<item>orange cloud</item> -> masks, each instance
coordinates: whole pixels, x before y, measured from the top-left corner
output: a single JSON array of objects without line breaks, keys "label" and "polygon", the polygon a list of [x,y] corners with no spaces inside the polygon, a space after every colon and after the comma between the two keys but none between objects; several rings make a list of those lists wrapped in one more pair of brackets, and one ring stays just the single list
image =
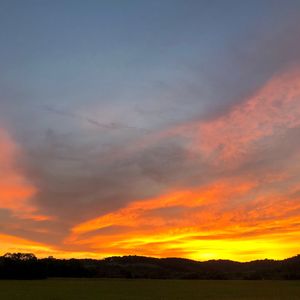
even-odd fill
[{"label": "orange cloud", "polygon": [[[226,258],[244,260],[269,257],[282,258],[298,253],[298,243],[300,236],[300,212],[298,180],[299,169],[294,165],[299,159],[298,154],[284,158],[287,164],[275,174],[267,170],[260,174],[250,173],[231,176],[225,173],[218,176],[206,185],[186,189],[173,187],[169,192],[151,199],[135,201],[121,209],[77,225],[72,229],[72,233],[65,241],[65,245],[88,249],[93,253],[112,254],[138,254],[160,256],[183,256],[197,259]],[[289,129],[300,127],[300,72],[293,71],[275,76],[250,98],[235,107],[227,114],[215,120],[184,125],[163,133],[148,143],[158,142],[161,137],[180,135],[187,136],[191,141],[191,150],[194,154],[203,156],[217,174],[220,164],[239,166],[248,155],[265,146],[265,140],[284,135]]]},{"label": "orange cloud", "polygon": [[5,234],[0,234],[0,242],[1,246],[0,251],[0,255],[4,255],[4,254],[9,252],[11,253],[16,252],[33,253],[40,257],[54,256],[58,258],[72,257],[81,258],[90,257],[95,258],[100,256],[90,253],[77,251],[65,251],[57,248],[53,246],[42,243],[35,242],[35,241],[14,236]]},{"label": "orange cloud", "polygon": [[128,156],[133,153],[159,143],[165,139],[180,137],[189,142],[187,146],[191,152],[192,159],[200,153],[205,159],[216,164],[228,162],[232,164],[236,164],[248,154],[260,146],[264,139],[268,137],[283,135],[289,129],[298,127],[300,124],[300,73],[299,69],[293,69],[276,75],[250,97],[232,108],[229,113],[216,119],[208,121],[199,121],[182,124],[162,131],[149,134],[132,144],[118,152],[109,155],[108,160],[113,160]]},{"label": "orange cloud", "polygon": [[300,126],[300,73],[297,69],[283,74],[280,74],[271,79],[251,97],[246,101],[232,109],[230,113],[213,121],[204,122],[198,123],[199,134],[197,138],[201,153],[207,158],[211,158],[218,161],[229,161],[233,164],[233,160],[241,158],[254,148],[259,146],[259,142],[265,138],[270,136],[284,134],[288,129]]},{"label": "orange cloud", "polygon": [[[174,256],[175,254],[196,259],[202,259],[223,257],[234,259],[247,260],[249,256],[244,253],[251,250],[252,258],[262,258],[267,255],[271,257],[284,257],[290,252],[296,251],[296,240],[300,234],[300,224],[299,220],[300,208],[297,199],[291,199],[273,194],[267,197],[259,196],[253,201],[249,201],[248,196],[257,188],[257,182],[244,182],[235,178],[231,178],[222,182],[191,190],[171,193],[153,199],[135,202],[120,210],[78,225],[74,227],[71,236],[66,239],[66,244],[80,246],[84,249],[88,248],[92,252],[120,254],[144,254],[158,256]],[[280,244],[283,236],[288,234],[295,237],[289,248]],[[170,218],[164,208],[171,209],[175,207],[180,207],[176,214]],[[106,235],[105,230],[115,226],[117,229],[115,233]]]},{"label": "orange cloud", "polygon": [[131,226],[140,225],[137,223],[145,223],[149,225],[150,220],[145,218],[145,214],[150,211],[157,209],[179,206],[188,208],[192,208],[217,204],[238,195],[247,193],[256,184],[251,182],[241,182],[230,188],[228,188],[229,182],[217,182],[206,187],[190,190],[180,190],[175,192],[171,192],[165,195],[159,196],[157,198],[133,202],[127,207],[114,212],[81,224],[73,228],[73,232],[79,234],[103,228],[114,225]]},{"label": "orange cloud", "polygon": [[48,218],[48,217],[37,214],[37,209],[31,201],[37,191],[35,187],[30,182],[20,168],[18,167],[17,162],[21,155],[21,151],[17,144],[12,139],[7,132],[0,128],[0,171],[1,175],[0,186],[0,208],[9,210],[16,216],[25,218],[29,218],[37,220]]},{"label": "orange cloud", "polygon": [[35,241],[25,239],[10,235],[2,234],[0,234],[0,241],[1,243],[0,254],[3,254],[7,252],[25,252],[44,253],[48,253],[50,252],[50,248],[40,243],[34,242]]},{"label": "orange cloud", "polygon": [[[254,168],[241,173],[229,172],[231,165],[237,168],[247,161],[247,156],[257,153],[271,141],[285,135],[289,129],[300,127],[300,72],[292,71],[287,73],[278,75],[271,79],[251,97],[233,108],[229,113],[214,120],[197,122],[182,125],[155,135],[151,135],[126,149],[125,155],[130,155],[136,151],[157,144],[166,137],[184,137],[191,154],[191,160],[196,156],[201,157],[211,169],[206,182],[191,187],[173,186],[163,194],[149,199],[134,200],[122,208],[75,225],[58,250],[43,244],[35,246],[34,242],[23,240],[15,240],[7,236],[0,237],[8,245],[2,249],[30,249],[43,255],[47,253],[67,257],[100,257],[112,255],[135,254],[157,256],[179,256],[197,259],[208,259],[225,258],[243,261],[268,257],[273,258],[282,258],[299,253],[298,245],[300,237],[300,211],[299,166],[300,156],[297,152],[288,157],[282,157],[285,163],[278,167],[276,173],[266,169],[256,173]],[[20,152],[17,146],[4,131],[0,131],[0,170],[7,175],[0,184],[0,208],[8,209],[18,216],[30,216],[40,221],[44,217],[37,214],[37,208],[30,202],[36,192],[35,188],[26,178],[23,172],[15,166]],[[120,158],[117,153],[111,159]]]},{"label": "orange cloud", "polygon": [[[260,259],[267,257],[276,258],[283,258],[298,253],[298,243],[300,236],[300,211],[299,198],[274,192],[267,194],[255,194],[257,187],[256,183],[242,183],[241,181],[232,179],[215,186],[211,185],[200,189],[172,193],[152,199],[134,202],[127,207],[87,222],[75,226],[72,233],[65,242],[69,249],[76,248],[87,251],[94,254],[98,252],[100,256],[127,254],[149,255],[162,257],[167,256],[180,256],[198,259],[224,258],[241,260]],[[175,215],[169,215],[167,211],[175,208]],[[293,190],[284,192],[289,194]]]}]

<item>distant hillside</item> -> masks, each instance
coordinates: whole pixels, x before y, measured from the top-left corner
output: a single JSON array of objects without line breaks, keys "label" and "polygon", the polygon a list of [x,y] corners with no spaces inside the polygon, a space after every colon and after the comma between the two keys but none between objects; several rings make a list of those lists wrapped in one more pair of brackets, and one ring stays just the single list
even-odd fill
[{"label": "distant hillside", "polygon": [[300,279],[300,255],[283,260],[258,260],[244,263],[227,260],[213,260],[202,262],[179,258],[156,258],[136,256],[110,257],[102,260],[88,259],[57,259],[50,257],[49,258],[37,259],[34,254],[14,253],[8,253],[0,258],[0,279],[28,279],[58,277],[76,277],[99,278],[134,278],[157,279],[235,279],[255,280],[268,279],[280,279],[289,280]]}]

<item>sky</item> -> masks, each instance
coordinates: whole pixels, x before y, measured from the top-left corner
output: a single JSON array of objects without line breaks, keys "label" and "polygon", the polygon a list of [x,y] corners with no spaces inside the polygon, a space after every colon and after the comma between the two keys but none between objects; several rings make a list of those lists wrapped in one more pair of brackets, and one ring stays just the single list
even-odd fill
[{"label": "sky", "polygon": [[182,257],[199,260],[228,259],[243,261],[266,258],[281,259],[299,254],[300,224],[300,2],[291,0],[254,0],[250,1],[220,0],[138,0],[0,0],[0,255],[9,252],[32,252],[39,256],[102,258],[115,255],[141,255],[159,257]]}]

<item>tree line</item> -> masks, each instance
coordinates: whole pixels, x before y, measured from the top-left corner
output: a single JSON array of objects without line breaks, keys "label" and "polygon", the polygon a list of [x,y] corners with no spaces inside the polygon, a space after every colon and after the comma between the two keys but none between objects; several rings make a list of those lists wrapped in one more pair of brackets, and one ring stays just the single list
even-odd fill
[{"label": "tree line", "polygon": [[44,279],[54,277],[91,278],[133,278],[156,279],[210,279],[227,280],[231,279],[238,280],[261,280],[263,279],[300,280],[300,255],[283,260],[258,260],[244,263],[227,260],[213,260],[202,262],[179,258],[157,258],[138,256],[111,257],[100,260],[92,259],[57,259],[53,257],[43,258],[37,258],[34,254],[28,253],[8,253],[0,257],[0,279]]}]

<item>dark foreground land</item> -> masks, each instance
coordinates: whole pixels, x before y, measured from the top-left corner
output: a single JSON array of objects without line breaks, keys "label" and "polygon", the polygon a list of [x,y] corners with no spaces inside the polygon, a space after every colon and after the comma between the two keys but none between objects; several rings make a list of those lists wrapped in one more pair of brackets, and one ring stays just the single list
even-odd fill
[{"label": "dark foreground land", "polygon": [[56,259],[52,257],[38,259],[33,254],[15,253],[8,253],[0,258],[0,279],[33,279],[60,278],[84,278],[147,279],[165,279],[176,280],[176,279],[227,280],[300,280],[300,255],[283,260],[260,260],[242,263],[226,260],[214,260],[202,262],[179,258],[156,258],[136,256],[112,257],[100,260],[88,259]]},{"label": "dark foreground land", "polygon": [[202,280],[162,280],[94,279],[49,279],[47,280],[18,281],[10,280],[4,280],[0,281],[0,299],[7,300],[77,300],[95,300],[99,299],[104,300],[162,300],[166,299],[175,300],[192,300],[196,299],[215,300],[225,299],[229,300],[251,300],[262,299],[279,300],[300,299],[300,282],[298,281],[224,281],[212,280],[208,281]]}]

